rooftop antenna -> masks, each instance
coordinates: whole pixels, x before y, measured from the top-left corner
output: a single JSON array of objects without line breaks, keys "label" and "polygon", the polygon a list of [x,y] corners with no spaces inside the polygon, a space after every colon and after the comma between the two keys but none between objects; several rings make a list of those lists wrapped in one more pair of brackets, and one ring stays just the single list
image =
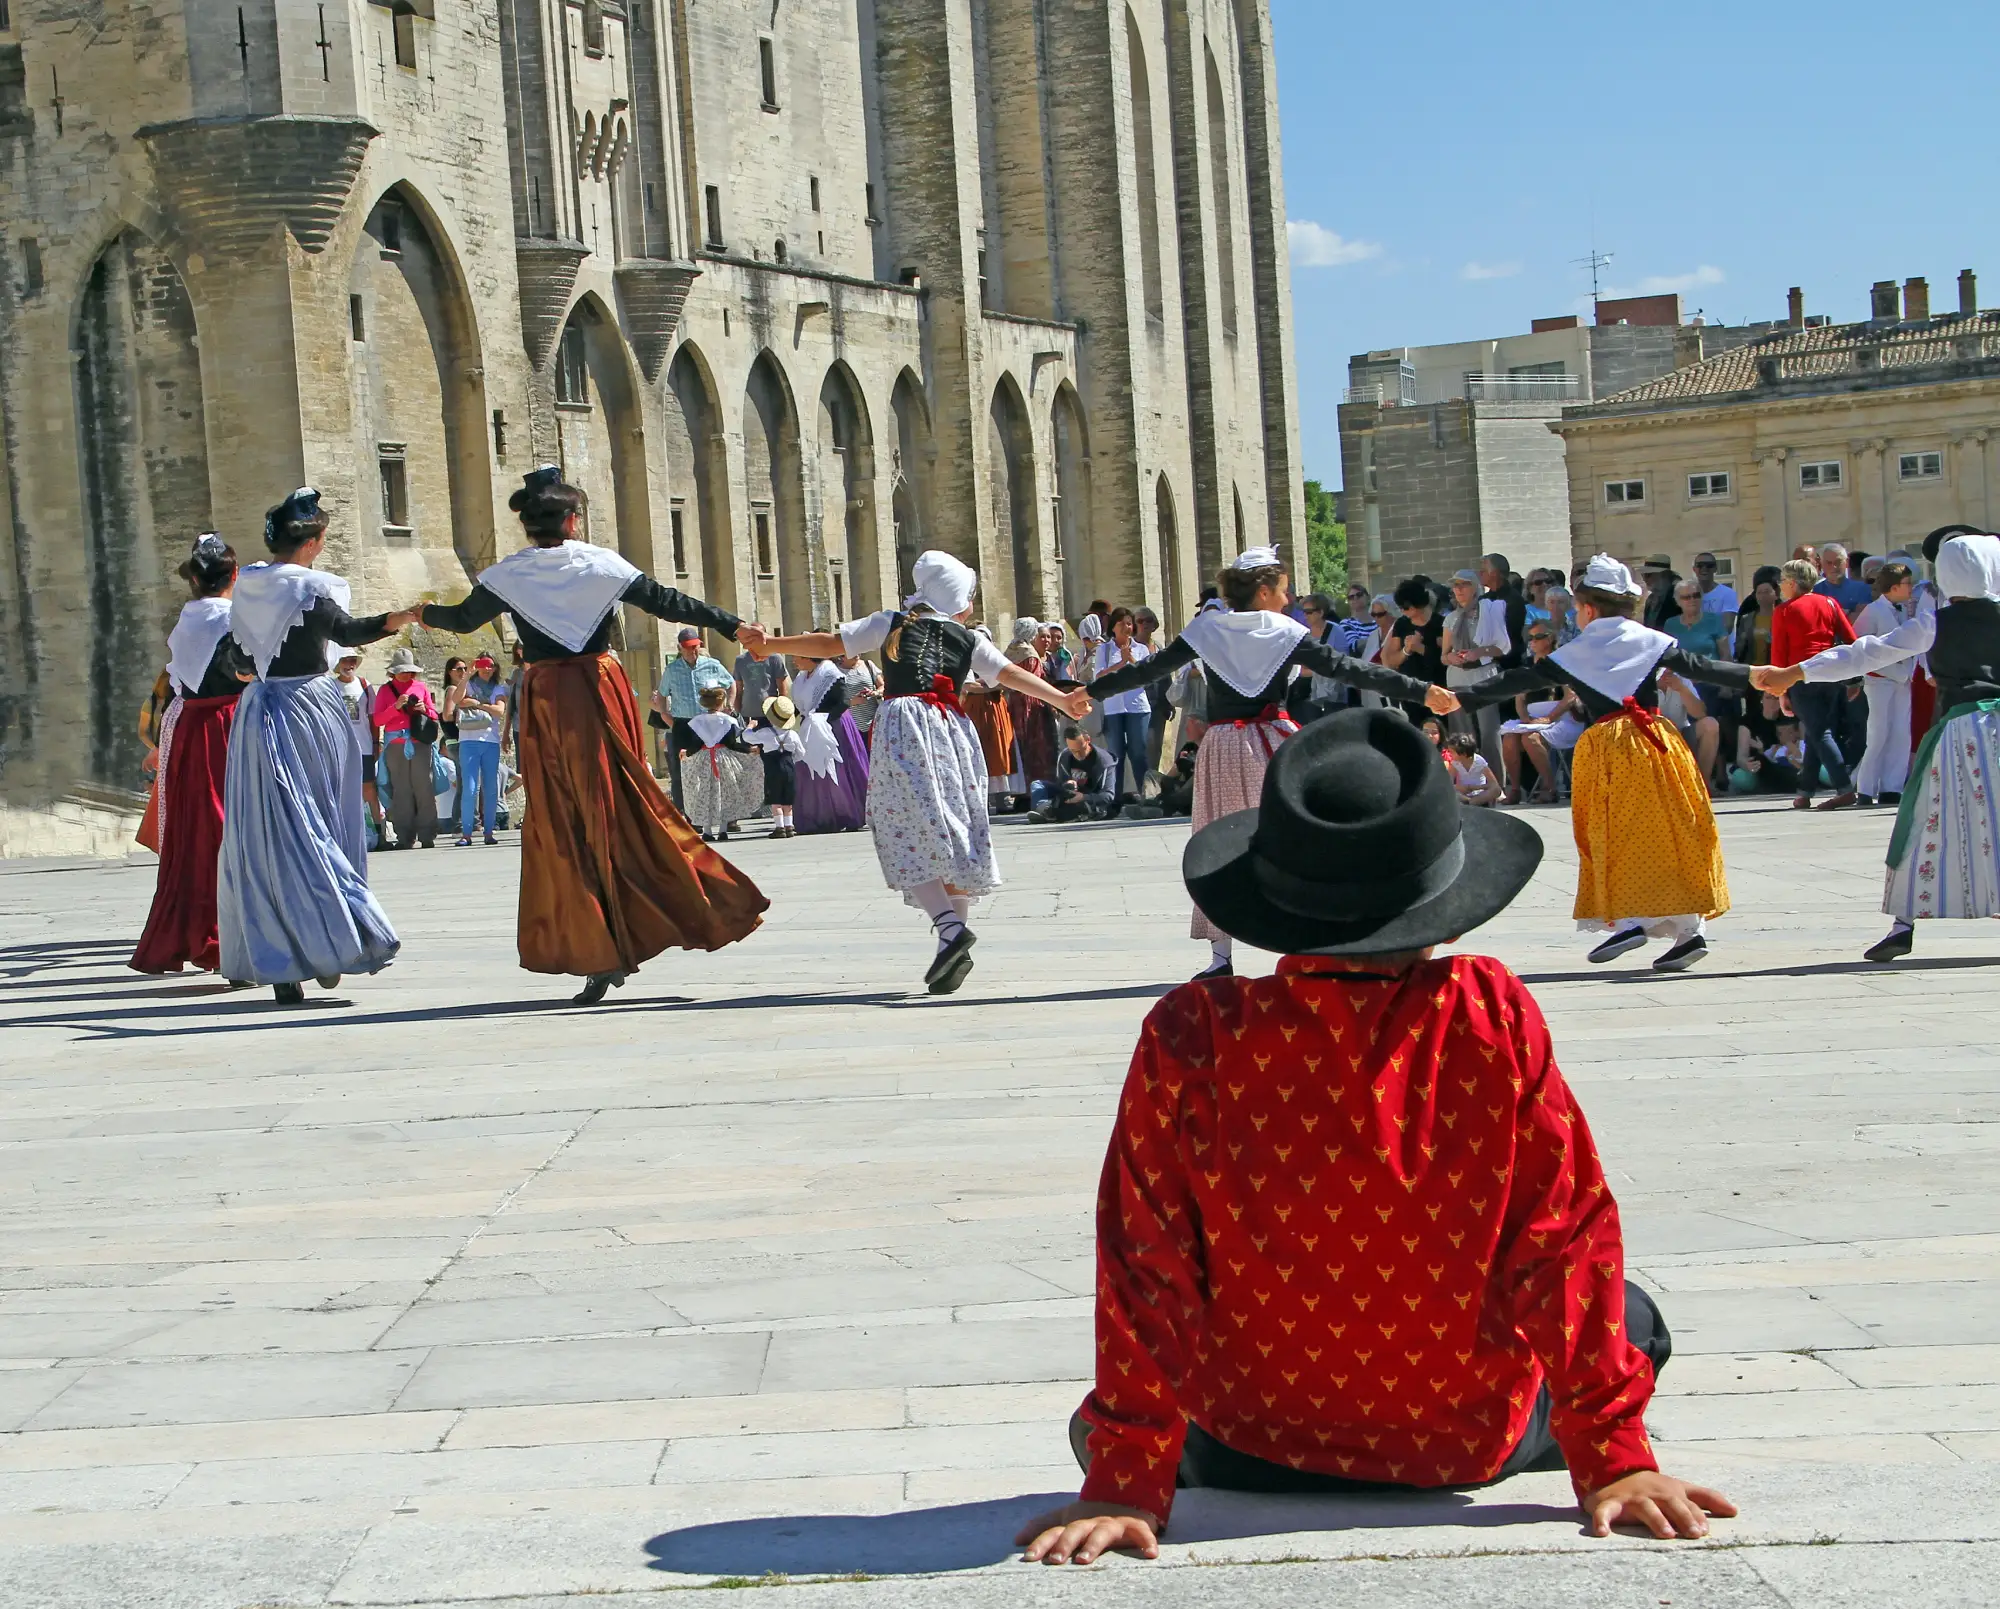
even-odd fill
[{"label": "rooftop antenna", "polygon": [[1593,303],[1600,299],[1600,278],[1602,270],[1608,267],[1613,259],[1614,253],[1601,253],[1593,246],[1587,258],[1573,260],[1573,265],[1587,267],[1592,274]]}]

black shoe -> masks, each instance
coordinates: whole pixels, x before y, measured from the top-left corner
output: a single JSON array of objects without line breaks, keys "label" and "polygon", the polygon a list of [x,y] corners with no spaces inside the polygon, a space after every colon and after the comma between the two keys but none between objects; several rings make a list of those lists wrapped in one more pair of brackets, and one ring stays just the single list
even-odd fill
[{"label": "black shoe", "polygon": [[[970,952],[978,939],[969,927],[961,926],[959,933],[939,950],[925,975],[924,982],[931,993],[951,993],[962,983],[964,974],[971,969]],[[955,973],[948,987],[940,987],[947,976]]]},{"label": "black shoe", "polygon": [[589,975],[583,990],[573,998],[573,1004],[594,1005],[601,1002],[611,988],[623,986],[628,974],[615,971]]},{"label": "black shoe", "polygon": [[1880,806],[1890,808],[1900,808],[1902,795],[1900,791],[1885,791],[1878,796],[1877,802]]},{"label": "black shoe", "polygon": [[1904,957],[1912,953],[1914,935],[1912,927],[1901,927],[1895,929],[1864,952],[1865,959],[1878,963],[1887,963]]},{"label": "black shoe", "polygon": [[1661,972],[1680,972],[1688,969],[1706,957],[1709,951],[1704,937],[1698,935],[1673,947],[1654,962],[1652,969]]},{"label": "black shoe", "polygon": [[302,982],[278,983],[273,986],[276,1003],[280,1005],[299,1005],[304,1003],[305,996]]},{"label": "black shoe", "polygon": [[253,987],[252,983],[248,980],[234,979],[228,979],[227,988],[233,992]]},{"label": "black shoe", "polygon": [[1048,824],[1053,818],[1049,812],[1042,810],[1030,810],[1027,815],[1027,821],[1032,824]]},{"label": "black shoe", "polygon": [[1589,953],[1587,959],[1591,964],[1601,964],[1609,962],[1645,944],[1649,937],[1643,928],[1635,927],[1618,931],[1602,942]]},{"label": "black shoe", "polygon": [[1214,963],[1209,967],[1195,974],[1191,981],[1200,981],[1234,976],[1233,959]]},{"label": "black shoe", "polygon": [[489,846],[497,846],[499,841],[497,837],[494,833],[489,832],[484,835],[483,840],[484,845]]}]

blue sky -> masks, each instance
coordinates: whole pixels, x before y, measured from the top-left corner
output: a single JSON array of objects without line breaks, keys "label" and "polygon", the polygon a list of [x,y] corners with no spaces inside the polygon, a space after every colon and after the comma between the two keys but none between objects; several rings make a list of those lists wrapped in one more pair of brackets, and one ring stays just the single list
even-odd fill
[{"label": "blue sky", "polygon": [[1336,411],[1351,353],[1526,331],[1531,317],[1588,311],[1589,272],[1573,263],[1592,248],[1612,253],[1605,291],[1681,290],[1684,312],[1730,323],[1783,316],[1788,286],[1804,286],[1808,312],[1865,319],[1873,280],[1926,276],[1935,310],[1955,310],[1959,269],[1981,273],[1981,304],[2000,307],[1990,74],[1996,48],[1989,9],[1950,1],[1913,13],[1847,0],[1758,0],[1625,10],[1553,0],[1434,0],[1419,9],[1304,0],[1271,0],[1278,57],[1306,473],[1332,486],[1340,482]]}]

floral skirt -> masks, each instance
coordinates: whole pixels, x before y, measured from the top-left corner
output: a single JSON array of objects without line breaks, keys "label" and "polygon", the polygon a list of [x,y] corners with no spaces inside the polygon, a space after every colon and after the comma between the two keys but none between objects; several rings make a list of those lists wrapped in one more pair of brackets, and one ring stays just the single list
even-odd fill
[{"label": "floral skirt", "polygon": [[1883,909],[1887,915],[1909,922],[1930,918],[1974,919],[2000,916],[2000,820],[1992,779],[2000,776],[2000,710],[1978,709],[1950,716],[1920,758],[1924,762],[1906,783],[1903,809],[1910,820],[1899,861],[1887,873]]},{"label": "floral skirt", "polygon": [[1643,727],[1634,717],[1616,716],[1594,723],[1575,746],[1572,762],[1572,819],[1580,866],[1574,912],[1578,924],[1597,928],[1639,919],[1687,916],[1716,917],[1729,910],[1730,902],[1714,814],[1698,764],[1682,737],[1664,720]]},{"label": "floral skirt", "polygon": [[886,699],[871,731],[870,780],[866,811],[887,886],[905,892],[940,879],[957,892],[978,897],[998,890],[1001,880],[991,840],[986,765],[972,722],[917,697]]}]

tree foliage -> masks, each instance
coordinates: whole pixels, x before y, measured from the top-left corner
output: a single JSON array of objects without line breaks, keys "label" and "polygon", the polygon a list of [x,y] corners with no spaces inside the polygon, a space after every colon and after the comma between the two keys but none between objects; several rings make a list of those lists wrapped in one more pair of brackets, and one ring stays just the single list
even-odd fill
[{"label": "tree foliage", "polygon": [[1304,481],[1310,579],[1313,590],[1336,597],[1345,589],[1347,578],[1347,536],[1345,526],[1337,519],[1334,495],[1315,480]]}]

